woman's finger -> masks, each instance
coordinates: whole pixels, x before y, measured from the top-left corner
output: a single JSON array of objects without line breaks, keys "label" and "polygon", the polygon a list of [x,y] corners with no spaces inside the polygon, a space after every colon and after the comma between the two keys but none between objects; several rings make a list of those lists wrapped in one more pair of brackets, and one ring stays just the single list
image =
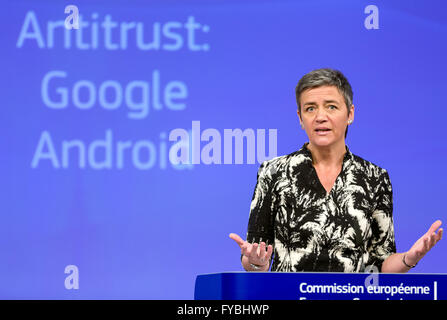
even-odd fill
[{"label": "woman's finger", "polygon": [[430,249],[433,248],[433,247],[436,243],[437,235],[434,231],[430,238]]},{"label": "woman's finger", "polygon": [[265,260],[266,254],[266,244],[265,242],[261,242],[260,246],[259,247],[259,257],[262,262],[266,261]]},{"label": "woman's finger", "polygon": [[263,264],[268,263],[272,255],[273,251],[273,246],[271,245],[266,246],[266,245],[264,242],[265,248],[264,246],[263,252],[261,258],[262,265]]},{"label": "woman's finger", "polygon": [[244,256],[248,256],[249,243],[245,241],[241,248],[241,254],[246,255]]},{"label": "woman's finger", "polygon": [[266,258],[269,259],[270,259],[271,255],[272,257],[273,250],[273,246],[271,245],[269,245],[267,249],[267,253]]},{"label": "woman's finger", "polygon": [[429,229],[426,234],[426,235],[430,235],[434,232],[442,225],[442,221],[440,220],[438,220],[434,222]]},{"label": "woman's finger", "polygon": [[253,243],[252,246],[252,250],[250,254],[250,257],[254,259],[257,259],[258,255],[258,243]]},{"label": "woman's finger", "polygon": [[442,239],[443,229],[441,229],[443,228],[439,229],[437,236],[436,242],[440,241]]},{"label": "woman's finger", "polygon": [[232,239],[242,248],[242,246],[245,242],[239,235],[234,233],[230,233],[229,236]]},{"label": "woman's finger", "polygon": [[427,235],[425,238],[424,236],[423,249],[423,254],[427,253],[429,250],[429,238]]}]

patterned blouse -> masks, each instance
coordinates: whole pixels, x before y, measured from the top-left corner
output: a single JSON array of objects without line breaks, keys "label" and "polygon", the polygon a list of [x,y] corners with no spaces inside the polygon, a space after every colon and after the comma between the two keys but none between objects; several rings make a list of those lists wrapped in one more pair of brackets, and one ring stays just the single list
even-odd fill
[{"label": "patterned blouse", "polygon": [[287,155],[274,158],[261,164],[258,173],[257,182],[251,204],[247,236],[247,241],[251,243],[264,241],[274,247],[271,271],[288,272],[306,271],[311,272],[363,272],[366,266],[375,265],[380,272],[383,261],[396,251],[392,213],[393,209],[391,182],[387,171],[374,164],[351,153],[347,145],[342,168],[329,194],[320,182],[312,161],[312,155],[307,146],[307,141],[300,150]]}]

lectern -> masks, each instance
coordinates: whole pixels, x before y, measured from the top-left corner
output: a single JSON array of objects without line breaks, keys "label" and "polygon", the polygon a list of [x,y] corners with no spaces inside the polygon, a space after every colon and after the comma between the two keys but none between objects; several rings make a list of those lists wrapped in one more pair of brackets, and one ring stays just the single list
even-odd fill
[{"label": "lectern", "polygon": [[447,274],[417,274],[413,273],[401,274],[366,273],[306,273],[302,272],[296,273],[268,272],[224,272],[220,273],[198,275],[196,279],[194,296],[196,300],[322,300],[443,300],[447,299]]}]

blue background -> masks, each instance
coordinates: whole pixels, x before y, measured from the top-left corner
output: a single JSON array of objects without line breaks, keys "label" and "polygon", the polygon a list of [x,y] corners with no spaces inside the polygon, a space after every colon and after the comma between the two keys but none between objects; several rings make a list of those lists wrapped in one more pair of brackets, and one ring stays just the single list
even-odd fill
[{"label": "blue background", "polygon": [[[122,168],[105,169],[79,168],[75,151],[67,168],[54,168],[49,160],[41,160],[35,169],[31,164],[43,130],[50,134],[60,161],[62,140],[81,140],[87,147],[92,141],[104,139],[106,130],[110,129],[114,140],[131,141],[150,140],[158,148],[162,134],[177,128],[191,129],[191,121],[199,121],[202,128],[215,128],[223,135],[223,129],[277,129],[277,156],[297,151],[308,140],[297,119],[294,89],[301,76],[315,68],[329,67],[341,70],[351,83],[354,92],[355,120],[350,127],[346,143],[352,152],[388,170],[394,189],[394,218],[397,248],[400,252],[408,250],[436,219],[446,220],[444,192],[446,188],[445,159],[447,152],[445,137],[446,110],[444,106],[447,42],[446,4],[442,1],[247,1],[68,1],[35,1],[2,1],[0,7],[1,50],[0,167],[0,253],[0,298],[75,299],[192,299],[197,274],[241,270],[239,248],[227,235],[232,232],[245,236],[249,210],[259,164],[198,164],[188,168],[160,167],[159,159],[149,170],[141,170],[132,165],[128,153]],[[187,30],[179,31],[185,42],[178,51],[141,51],[135,45],[134,30],[129,32],[127,50],[106,50],[100,35],[98,50],[84,50],[64,48],[62,27],[56,30],[53,48],[39,48],[35,40],[26,40],[20,48],[17,44],[27,13],[33,11],[46,42],[48,21],[65,20],[64,7],[69,4],[77,5],[84,20],[91,21],[92,13],[97,13],[98,26],[107,14],[116,22],[140,22],[144,24],[146,43],[152,38],[153,23],[175,21],[184,24],[191,15],[197,23],[209,26],[209,32],[197,32],[195,42],[209,45],[209,51],[190,51],[186,45]],[[105,80],[115,80],[124,86],[135,79],[151,83],[153,70],[159,70],[162,88],[169,81],[183,81],[188,89],[184,110],[151,110],[145,119],[130,119],[124,102],[117,110],[106,110],[97,104],[87,111],[76,108],[70,99],[66,109],[55,110],[46,106],[40,93],[43,76],[53,70],[66,71],[67,78],[55,81],[50,90],[53,96],[57,85],[72,88],[77,80],[91,80],[97,88]],[[442,240],[411,272],[446,272],[445,245]],[[66,265],[76,265],[79,270],[79,290],[67,290],[64,285]],[[379,29],[365,29],[364,22],[369,14],[363,10],[372,3],[379,8]],[[118,42],[119,34],[115,31],[114,42]]]}]

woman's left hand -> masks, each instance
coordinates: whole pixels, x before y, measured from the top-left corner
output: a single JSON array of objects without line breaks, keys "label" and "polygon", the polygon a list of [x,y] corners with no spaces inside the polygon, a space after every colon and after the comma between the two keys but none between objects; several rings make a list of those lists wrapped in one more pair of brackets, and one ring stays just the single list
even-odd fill
[{"label": "woman's left hand", "polygon": [[418,239],[408,252],[406,252],[405,258],[405,262],[410,265],[416,265],[418,261],[422,259],[429,250],[434,247],[434,246],[442,237],[443,229],[441,228],[436,234],[436,230],[441,226],[442,223],[439,219],[432,224],[427,233],[422,236],[422,237]]}]

